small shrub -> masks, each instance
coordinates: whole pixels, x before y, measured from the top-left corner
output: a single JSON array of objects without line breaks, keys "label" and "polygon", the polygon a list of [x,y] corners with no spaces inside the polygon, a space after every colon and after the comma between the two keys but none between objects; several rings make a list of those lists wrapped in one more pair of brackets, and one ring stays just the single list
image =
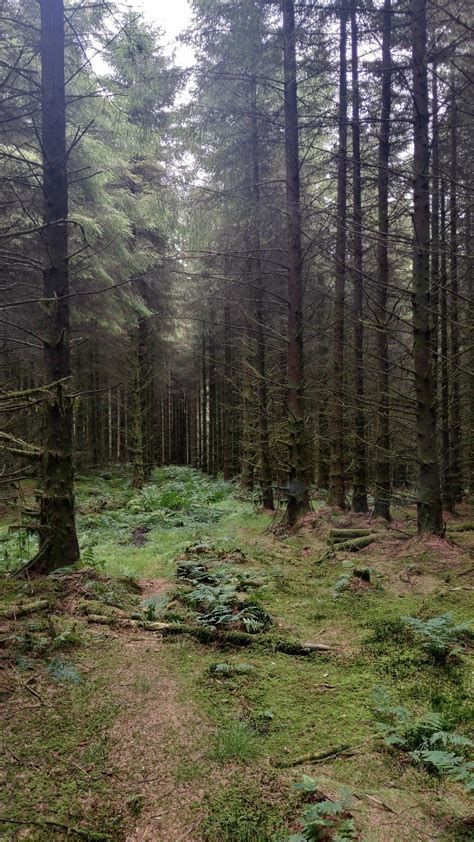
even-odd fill
[{"label": "small shrub", "polygon": [[371,633],[367,637],[365,642],[368,644],[377,643],[402,643],[407,641],[410,635],[406,625],[400,618],[395,619],[378,619],[368,623],[367,627],[371,629]]}]

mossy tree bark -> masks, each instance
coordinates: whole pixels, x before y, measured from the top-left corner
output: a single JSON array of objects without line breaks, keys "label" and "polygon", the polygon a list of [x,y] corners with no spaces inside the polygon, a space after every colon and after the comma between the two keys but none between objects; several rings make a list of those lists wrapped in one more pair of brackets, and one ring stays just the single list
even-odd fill
[{"label": "mossy tree bark", "polygon": [[70,359],[70,327],[68,241],[68,191],[64,59],[64,11],[63,0],[44,0],[40,3],[41,17],[41,107],[42,121],[41,144],[43,160],[43,214],[44,226],[42,231],[45,259],[43,274],[43,293],[49,304],[43,309],[45,322],[43,353],[46,382],[59,382],[51,391],[51,398],[45,402],[44,417],[44,454],[42,466],[43,487],[40,503],[40,548],[35,564],[29,569],[38,572],[48,572],[58,567],[73,564],[79,559],[79,548],[75,529],[72,444],[72,404],[67,392],[67,381],[71,374]]}]

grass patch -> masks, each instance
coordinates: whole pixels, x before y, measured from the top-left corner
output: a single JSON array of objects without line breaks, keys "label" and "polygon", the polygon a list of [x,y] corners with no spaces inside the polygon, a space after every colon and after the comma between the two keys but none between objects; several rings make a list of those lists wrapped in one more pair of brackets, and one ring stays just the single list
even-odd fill
[{"label": "grass patch", "polygon": [[220,728],[217,732],[214,739],[214,745],[211,753],[211,757],[220,764],[224,764],[234,761],[240,763],[255,759],[258,754],[258,746],[255,734],[244,722],[231,720]]}]

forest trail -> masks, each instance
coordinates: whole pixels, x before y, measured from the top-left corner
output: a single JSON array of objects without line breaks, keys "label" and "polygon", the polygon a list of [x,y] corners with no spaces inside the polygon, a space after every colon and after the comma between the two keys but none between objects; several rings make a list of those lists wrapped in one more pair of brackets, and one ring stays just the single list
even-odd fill
[{"label": "forest trail", "polygon": [[[81,838],[140,842],[274,842],[300,830],[304,804],[315,803],[315,795],[294,792],[304,773],[316,781],[316,803],[341,802],[340,813],[326,818],[328,839],[337,832],[372,842],[469,839],[468,804],[461,784],[412,764],[406,752],[387,749],[377,734],[381,717],[373,696],[378,689],[390,694],[393,702],[421,715],[434,705],[457,732],[469,718],[469,695],[465,649],[459,662],[437,663],[401,627],[402,616],[429,617],[451,611],[458,622],[472,614],[472,511],[467,507],[455,525],[455,542],[410,537],[414,514],[400,511],[395,527],[357,554],[341,552],[327,540],[335,529],[375,527],[368,517],[336,514],[319,500],[297,534],[269,531],[270,517],[255,510],[251,501],[238,499],[231,485],[210,479],[187,467],[155,470],[152,482],[138,492],[130,490],[127,475],[80,480],[79,497],[81,549],[90,566],[87,570],[65,571],[25,585],[10,582],[6,605],[20,606],[20,612],[39,597],[50,609],[8,619],[3,606],[2,630],[6,632],[5,739],[5,777],[8,805],[2,812],[2,838],[48,840]],[[237,628],[235,599],[254,633],[244,647],[219,636],[208,639],[196,620],[203,610],[225,613],[229,593],[234,602],[232,627]],[[301,657],[283,650],[288,643],[326,644],[330,649]],[[189,628],[190,634],[161,632],[159,622]]]},{"label": "forest trail", "polygon": [[114,698],[120,713],[109,732],[110,760],[118,781],[117,794],[122,793],[122,803],[128,804],[130,815],[129,828],[124,835],[128,842],[193,838],[189,834],[190,827],[196,823],[196,808],[203,797],[204,791],[195,781],[189,782],[176,780],[176,771],[183,757],[190,765],[199,755],[199,748],[208,725],[200,716],[196,707],[185,695],[177,678],[169,668],[163,654],[163,643],[133,632],[117,636],[111,647],[113,679],[115,685]]}]

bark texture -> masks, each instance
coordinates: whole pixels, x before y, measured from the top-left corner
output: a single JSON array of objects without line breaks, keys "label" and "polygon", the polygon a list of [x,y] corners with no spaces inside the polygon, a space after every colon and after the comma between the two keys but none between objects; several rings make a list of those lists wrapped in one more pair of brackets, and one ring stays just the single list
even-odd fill
[{"label": "bark texture", "polygon": [[72,405],[67,393],[67,381],[71,376],[68,247],[68,193],[64,59],[64,9],[62,0],[41,0],[41,93],[43,180],[43,227],[42,236],[44,251],[43,292],[49,303],[44,309],[45,323],[43,353],[46,382],[59,384],[52,390],[52,398],[46,402],[44,414],[44,430],[43,489],[40,500],[40,547],[34,572],[48,572],[58,567],[73,564],[80,558],[75,525],[72,446]]}]

